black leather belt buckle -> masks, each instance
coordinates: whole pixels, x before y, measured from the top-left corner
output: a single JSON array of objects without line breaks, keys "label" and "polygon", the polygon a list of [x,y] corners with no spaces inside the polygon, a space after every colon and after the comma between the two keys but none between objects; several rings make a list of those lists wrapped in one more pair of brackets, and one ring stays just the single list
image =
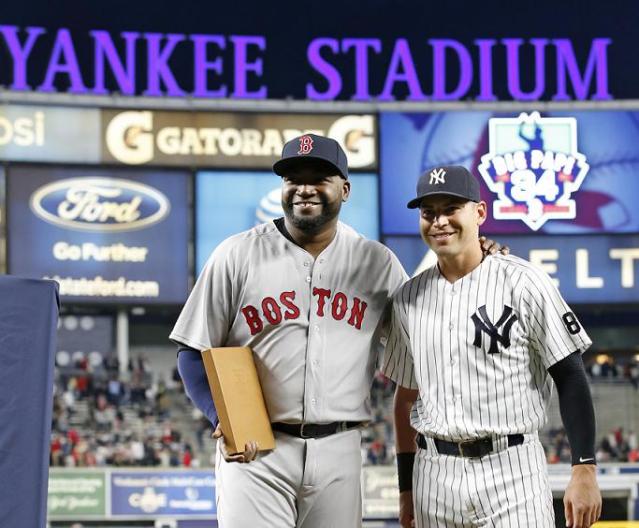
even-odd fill
[{"label": "black leather belt buckle", "polygon": [[324,425],[308,423],[301,423],[299,431],[299,438],[306,439],[315,438],[319,438],[333,434],[335,433],[336,427],[331,427],[336,424],[326,424]]},{"label": "black leather belt buckle", "polygon": [[493,443],[491,438],[483,438],[485,439],[463,441],[458,443],[457,446],[459,452],[459,456],[470,458],[480,458],[492,452],[493,450]]}]

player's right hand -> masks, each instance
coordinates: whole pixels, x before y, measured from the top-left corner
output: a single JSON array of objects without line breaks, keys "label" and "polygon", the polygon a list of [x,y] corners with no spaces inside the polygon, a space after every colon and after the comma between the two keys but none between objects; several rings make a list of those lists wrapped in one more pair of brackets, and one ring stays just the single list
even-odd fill
[{"label": "player's right hand", "polygon": [[413,501],[413,495],[411,490],[400,492],[400,501],[399,516],[400,526],[403,528],[415,528],[414,510]]},{"label": "player's right hand", "polygon": [[243,453],[229,454],[226,446],[220,424],[218,424],[211,438],[218,439],[222,438],[222,442],[218,442],[218,446],[226,462],[231,462],[248,463],[256,458],[259,447],[256,441],[251,441],[245,444],[245,449]]},{"label": "player's right hand", "polygon": [[602,499],[596,478],[596,466],[588,464],[572,466],[572,474],[564,496],[564,510],[566,521],[566,526],[572,528],[588,528],[598,520],[601,514],[602,503]]}]

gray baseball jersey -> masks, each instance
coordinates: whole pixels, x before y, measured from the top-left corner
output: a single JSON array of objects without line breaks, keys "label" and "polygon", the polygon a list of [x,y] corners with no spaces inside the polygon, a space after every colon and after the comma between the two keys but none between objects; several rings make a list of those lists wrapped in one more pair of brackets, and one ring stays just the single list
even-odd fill
[{"label": "gray baseball jersey", "polygon": [[345,224],[339,223],[335,238],[314,262],[310,254],[283,236],[273,223],[266,223],[227,239],[212,254],[201,274],[171,334],[171,339],[199,350],[221,346],[248,346],[253,349],[268,411],[272,421],[320,423],[345,420],[356,421],[371,418],[368,398],[383,330],[382,317],[392,294],[407,277],[394,254],[380,243],[366,239]]},{"label": "gray baseball jersey", "polygon": [[[547,368],[574,352],[587,350],[591,341],[547,275],[529,263],[515,256],[489,255],[470,273],[452,284],[448,282],[436,266],[411,279],[394,296],[391,328],[382,371],[402,386],[419,390],[419,397],[411,415],[411,425],[428,439],[428,449],[418,451],[414,475],[414,488],[417,526],[431,526],[468,521],[511,526],[553,526],[552,496],[547,481],[543,451],[536,434],[547,418],[545,413],[552,386]],[[490,437],[500,452],[480,459],[465,459],[438,455],[432,437],[453,441]],[[524,444],[506,450],[508,434],[525,434]],[[454,474],[461,477],[454,483]]]},{"label": "gray baseball jersey", "polygon": [[[248,346],[252,348],[269,415],[273,422],[327,423],[337,421],[362,421],[370,419],[369,393],[381,346],[380,340],[387,334],[391,294],[408,278],[396,257],[383,244],[363,238],[348,226],[339,223],[334,239],[316,259],[284,236],[273,223],[266,223],[228,239],[214,251],[201,274],[171,334],[171,339],[200,350],[220,346]],[[227,463],[219,454],[216,465],[218,521],[227,528],[257,527],[312,528],[323,526],[357,527],[361,525],[360,475],[361,471],[360,430],[351,430],[324,438],[305,440],[276,431],[276,450],[261,454],[249,464]]]}]

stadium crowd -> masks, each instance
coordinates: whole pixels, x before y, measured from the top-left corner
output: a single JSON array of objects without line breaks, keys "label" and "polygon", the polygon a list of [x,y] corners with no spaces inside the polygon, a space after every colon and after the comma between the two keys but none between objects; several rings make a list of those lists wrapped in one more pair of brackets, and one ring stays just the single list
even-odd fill
[{"label": "stadium crowd", "polygon": [[148,367],[146,358],[142,357],[129,364],[126,376],[120,373],[117,360],[106,360],[98,367],[91,366],[85,358],[77,360],[71,368],[57,368],[53,404],[50,466],[79,467],[104,466],[195,466],[200,463],[194,456],[194,449],[171,419],[174,399],[185,399],[176,383],[174,388],[169,388],[164,380],[154,381]]},{"label": "stadium crowd", "polygon": [[[146,357],[139,357],[128,365],[126,375],[121,373],[116,359],[108,359],[98,366],[91,366],[86,359],[80,359],[69,368],[56,368],[50,459],[51,466],[80,467],[103,466],[199,467],[211,465],[214,446],[209,439],[212,427],[199,411],[193,409],[185,396],[176,370],[169,382],[161,379],[154,380]],[[394,448],[392,419],[393,383],[379,374],[374,379],[371,396],[374,419],[363,432],[362,458],[364,465],[385,465],[394,463]],[[639,451],[636,432],[620,427],[603,436],[598,443],[597,455],[599,462],[639,462]],[[628,380],[636,389],[639,384],[639,364],[635,361],[621,366],[611,361],[603,363],[588,362],[587,369],[593,383]],[[571,457],[564,429],[551,429],[543,436],[549,463],[569,462]]]},{"label": "stadium crowd", "polygon": [[623,382],[628,381],[635,389],[639,390],[639,362],[636,356],[627,361],[621,362],[615,361],[614,357],[610,355],[602,355],[586,362],[586,370],[592,381],[606,380]]}]

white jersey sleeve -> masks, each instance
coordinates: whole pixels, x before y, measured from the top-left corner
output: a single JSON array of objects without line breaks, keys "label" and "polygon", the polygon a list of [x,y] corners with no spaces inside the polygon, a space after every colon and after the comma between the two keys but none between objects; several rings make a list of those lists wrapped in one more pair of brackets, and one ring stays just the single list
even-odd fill
[{"label": "white jersey sleeve", "polygon": [[578,351],[582,353],[589,348],[592,342],[575,315],[562,297],[549,275],[530,265],[522,293],[522,311],[527,322],[530,338],[546,369],[573,353]]},{"label": "white jersey sleeve", "polygon": [[186,302],[170,335],[170,339],[178,344],[183,344],[201,351],[209,348],[224,346],[234,314],[232,310],[233,282],[233,246],[229,239],[218,246],[210,256]]},{"label": "white jersey sleeve", "polygon": [[390,327],[390,331],[386,346],[382,368],[382,373],[401,386],[412,389],[419,389],[414,374],[414,368],[409,335],[407,329],[407,319],[404,306],[401,300],[401,294],[402,290],[401,288],[393,298]]}]

